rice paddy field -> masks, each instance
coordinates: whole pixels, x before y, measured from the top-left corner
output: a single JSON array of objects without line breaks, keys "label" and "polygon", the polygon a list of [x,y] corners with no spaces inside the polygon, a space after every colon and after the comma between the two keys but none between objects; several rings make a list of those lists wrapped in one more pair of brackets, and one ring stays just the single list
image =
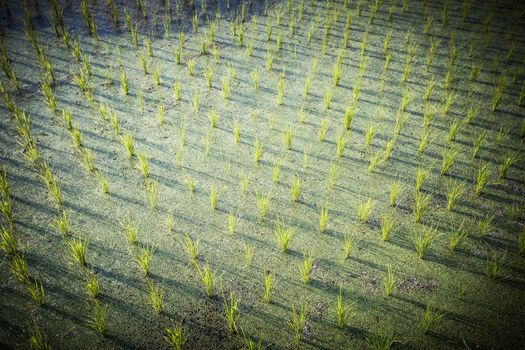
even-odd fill
[{"label": "rice paddy field", "polygon": [[100,0],[1,0],[0,5],[0,111],[0,349],[435,349],[521,349],[525,347],[525,167],[523,155],[525,130],[525,5],[519,1],[309,0],[264,1]]}]

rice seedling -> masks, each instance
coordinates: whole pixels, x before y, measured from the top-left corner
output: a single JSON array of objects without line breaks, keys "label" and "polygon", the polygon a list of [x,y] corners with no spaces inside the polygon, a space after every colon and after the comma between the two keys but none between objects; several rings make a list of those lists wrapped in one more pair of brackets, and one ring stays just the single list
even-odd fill
[{"label": "rice seedling", "polygon": [[380,330],[379,334],[373,334],[366,337],[366,342],[367,346],[371,349],[384,350],[389,350],[392,346],[397,340],[393,331]]},{"label": "rice seedling", "polygon": [[172,350],[183,350],[187,340],[185,335],[181,326],[174,326],[171,328],[167,327],[166,330],[166,334],[164,338]]},{"label": "rice seedling", "polygon": [[156,208],[158,205],[158,181],[153,181],[148,178],[148,179],[145,180],[146,191],[148,199],[149,204],[152,209]]},{"label": "rice seedling", "polygon": [[180,101],[181,99],[181,85],[180,81],[178,81],[174,83],[173,88],[173,94],[174,98],[176,101]]},{"label": "rice seedling", "polygon": [[248,191],[249,187],[249,180],[245,173],[243,172],[242,172],[239,177],[241,190],[245,195]]},{"label": "rice seedling", "polygon": [[195,12],[192,17],[191,20],[192,26],[195,33],[199,32],[198,31],[199,25],[199,17],[197,13]]},{"label": "rice seedling", "polygon": [[7,229],[2,226],[0,232],[0,249],[4,250],[6,254],[11,255],[15,255],[17,252],[17,245],[15,237],[13,233],[12,225]]},{"label": "rice seedling", "polygon": [[240,316],[239,304],[239,300],[235,298],[232,291],[230,289],[228,300],[225,298],[223,298],[224,302],[225,318],[227,324],[228,332],[232,334],[237,332],[237,323]]},{"label": "rice seedling", "polygon": [[277,184],[279,181],[280,173],[282,162],[280,159],[273,167],[272,170],[272,180],[274,184]]},{"label": "rice seedling", "polygon": [[342,260],[344,261],[348,259],[352,250],[353,246],[353,241],[351,236],[347,234],[346,234],[344,238],[343,247],[343,253]]},{"label": "rice seedling", "polygon": [[119,14],[116,6],[114,0],[108,0],[107,2],[108,8],[109,6],[111,16],[117,27],[119,24]]},{"label": "rice seedling", "polygon": [[212,56],[213,54],[215,64],[218,65],[219,63],[219,52],[215,44],[213,44],[212,49]]},{"label": "rice seedling", "polygon": [[354,96],[354,97],[358,97],[360,94],[360,83],[362,78],[364,77],[368,61],[368,57],[362,54],[361,59],[359,64],[358,77],[358,84],[353,86],[358,90],[353,92]]},{"label": "rice seedling", "polygon": [[263,297],[264,301],[269,304],[271,303],[271,296],[272,290],[275,285],[275,283],[273,279],[273,276],[268,272],[270,271],[265,271],[264,279],[265,285],[265,289]]},{"label": "rice seedling", "polygon": [[396,214],[395,210],[391,210],[389,214],[385,213],[381,216],[381,236],[383,241],[388,241],[388,240],[392,233],[395,225],[396,223]]},{"label": "rice seedling", "polygon": [[91,173],[93,173],[95,170],[94,157],[91,151],[91,150],[87,149],[87,148],[82,151],[82,156],[86,169]]},{"label": "rice seedling", "polygon": [[329,221],[329,217],[328,206],[325,204],[321,209],[321,211],[319,219],[319,230],[321,233],[325,233]]},{"label": "rice seedling", "polygon": [[160,124],[164,124],[165,122],[165,110],[164,103],[162,102],[157,106],[156,116],[159,123]]},{"label": "rice seedling", "polygon": [[517,151],[513,152],[508,151],[504,156],[503,159],[500,164],[499,169],[499,178],[502,179],[506,178],[508,170],[516,163],[518,162],[519,158],[518,152]]},{"label": "rice seedling", "polygon": [[73,127],[70,134],[72,138],[74,144],[76,148],[80,148],[80,147],[83,143],[83,136],[81,130],[77,127]]},{"label": "rice seedling", "polygon": [[396,116],[396,122],[394,131],[394,135],[398,136],[404,124],[408,117],[405,113],[398,112]]},{"label": "rice seedling", "polygon": [[492,222],[494,218],[494,213],[487,213],[484,217],[479,220],[477,224],[477,230],[478,236],[482,238],[487,236],[490,231],[491,231],[492,227]]},{"label": "rice seedling", "polygon": [[[120,135],[120,121],[118,115],[113,111],[112,111],[110,119],[110,122],[112,127],[115,132],[116,135]],[[164,112],[164,108],[162,103],[162,116],[159,115],[158,118],[163,120],[164,116],[163,114]],[[160,105],[159,107],[159,113],[160,111]]]},{"label": "rice seedling", "polygon": [[24,147],[26,148],[22,154],[22,155],[27,162],[31,165],[36,165],[36,162],[40,159],[40,155],[38,150],[33,140],[31,139]]},{"label": "rice seedling", "polygon": [[212,209],[212,210],[216,210],[219,198],[219,190],[217,186],[216,185],[212,185],[210,189],[210,205]]},{"label": "rice seedling", "polygon": [[467,221],[463,220],[459,226],[457,228],[453,227],[452,234],[450,238],[449,247],[450,251],[455,251],[459,245],[460,244],[468,237],[468,230],[465,223]]},{"label": "rice seedling", "polygon": [[156,85],[159,86],[161,85],[161,71],[160,67],[157,67],[153,72],[153,78]]},{"label": "rice seedling", "polygon": [[219,120],[219,116],[215,110],[213,108],[208,114],[208,118],[210,122],[210,126],[213,128],[216,128]]},{"label": "rice seedling", "polygon": [[251,267],[253,262],[253,260],[254,246],[251,246],[247,244],[244,244],[244,250],[245,266],[247,267]]},{"label": "rice seedling", "polygon": [[427,18],[424,25],[423,32],[426,35],[428,35],[430,32],[432,28],[434,21],[433,17],[427,17]]},{"label": "rice seedling", "polygon": [[95,301],[93,310],[91,315],[88,316],[87,321],[87,325],[94,330],[100,334],[100,335],[105,336],[107,328],[107,322],[106,320],[108,308],[108,304],[102,305],[99,301]]},{"label": "rice seedling", "polygon": [[231,84],[230,77],[223,77],[221,78],[222,86],[222,91],[223,99],[225,100],[229,100],[231,97]]},{"label": "rice seedling", "polygon": [[144,75],[147,75],[148,73],[148,66],[147,62],[146,53],[144,52],[142,52],[139,57],[140,61],[140,65],[143,71]]},{"label": "rice seedling", "polygon": [[473,65],[472,66],[470,74],[470,79],[471,83],[475,83],[477,82],[480,71],[483,69],[483,63],[477,62],[479,63],[477,63]]},{"label": "rice seedling", "polygon": [[121,86],[122,92],[124,96],[127,96],[129,92],[128,80],[125,71],[122,71],[120,77]]},{"label": "rice seedling", "polygon": [[325,90],[324,97],[324,101],[325,109],[329,110],[330,108],[333,96],[333,89],[331,88],[326,88]]},{"label": "rice seedling", "polygon": [[487,164],[480,163],[477,174],[476,175],[476,179],[474,192],[476,196],[479,196],[486,186],[488,184],[490,176],[491,170],[490,166],[487,162]]},{"label": "rice seedling", "polygon": [[426,195],[421,192],[417,192],[415,197],[414,216],[415,222],[417,223],[421,222],[423,216],[427,213],[429,204],[431,198],[431,194],[426,194]]},{"label": "rice seedling", "polygon": [[73,128],[72,119],[72,115],[71,110],[67,109],[63,109],[65,110],[62,110],[62,119],[65,124],[66,129],[70,132]]},{"label": "rice seedling", "polygon": [[129,158],[133,157],[135,154],[135,133],[132,134],[128,133],[124,133],[120,138],[121,142],[124,147]]},{"label": "rice seedling", "polygon": [[479,133],[478,133],[474,140],[472,148],[472,158],[476,158],[480,150],[483,146],[485,144],[487,132],[484,130],[483,130]]},{"label": "rice seedling", "polygon": [[438,235],[437,231],[431,227],[424,228],[426,229],[416,231],[413,236],[413,241],[416,252],[419,259],[424,259],[425,256],[432,242]]},{"label": "rice seedling", "polygon": [[505,93],[504,88],[503,86],[500,86],[499,83],[495,90],[492,98],[491,111],[494,112],[495,112],[498,107],[501,103]]},{"label": "rice seedling", "polygon": [[62,214],[62,215],[56,218],[52,221],[51,226],[57,230],[63,236],[68,236],[71,232],[71,224],[69,218],[68,220],[67,211],[63,209]]},{"label": "rice seedling", "polygon": [[375,135],[377,131],[377,128],[373,125],[369,125],[365,132],[365,148],[369,147],[372,143],[373,138]]},{"label": "rice seedling", "polygon": [[357,208],[359,222],[363,224],[366,222],[372,213],[373,209],[375,205],[371,198],[368,198],[367,200],[359,204]]},{"label": "rice seedling", "polygon": [[450,169],[457,157],[459,151],[458,147],[453,146],[444,150],[442,154],[442,163],[440,171],[440,175],[445,175]]},{"label": "rice seedling", "polygon": [[449,109],[452,103],[455,98],[455,95],[451,92],[449,90],[451,86],[454,81],[455,75],[455,71],[453,67],[449,66],[445,75],[443,83],[443,86],[446,92],[446,97],[444,103],[444,114],[446,115],[445,111],[447,108]]},{"label": "rice seedling", "polygon": [[286,228],[284,227],[284,223],[278,220],[277,224],[275,234],[278,245],[278,247],[281,253],[287,253],[289,244],[293,235],[293,232],[291,228]]},{"label": "rice seedling", "polygon": [[283,141],[284,145],[287,150],[291,150],[292,147],[293,133],[291,128],[288,128],[283,134]]},{"label": "rice seedling", "polygon": [[163,313],[164,305],[164,292],[160,286],[155,286],[155,285],[152,280],[147,279],[147,284],[149,295],[150,297],[148,302],[152,306],[153,310],[159,314]]},{"label": "rice seedling", "polygon": [[509,129],[507,129],[503,128],[503,125],[501,125],[495,140],[497,146],[501,146],[507,137],[509,133]]},{"label": "rice seedling", "polygon": [[45,101],[52,113],[55,113],[57,109],[57,105],[56,98],[51,88],[51,84],[47,79],[43,79],[41,84],[41,88],[45,98]]},{"label": "rice seedling", "polygon": [[438,46],[439,46],[440,40],[439,40],[432,38],[431,40],[431,44],[429,47],[429,51],[427,56],[426,65],[426,72],[428,73],[429,70],[433,63],[434,59],[436,55]]},{"label": "rice seedling", "polygon": [[345,328],[348,323],[349,320],[352,315],[351,312],[352,305],[344,302],[342,296],[342,289],[340,285],[340,288],[336,305],[335,310],[336,311],[337,323],[340,328]]},{"label": "rice seedling", "polygon": [[149,247],[147,246],[143,248],[142,248],[139,255],[134,259],[134,260],[142,271],[144,275],[146,277],[150,275],[150,271],[151,261],[152,261],[154,252],[153,247]]},{"label": "rice seedling", "polygon": [[260,142],[258,138],[256,138],[254,142],[254,155],[255,163],[258,164],[259,164],[263,154],[263,144]]},{"label": "rice seedling", "polygon": [[417,152],[419,154],[417,155],[422,155],[424,153],[428,146],[429,140],[429,138],[432,132],[430,129],[425,127],[422,131],[421,134],[420,141]]},{"label": "rice seedling", "polygon": [[0,65],[6,76],[17,90],[20,88],[19,82],[17,78],[16,73],[12,67],[10,59],[8,56],[6,48],[4,47],[4,43],[1,43],[2,46],[0,54]]},{"label": "rice seedling", "polygon": [[89,296],[93,299],[98,299],[98,298],[100,294],[100,284],[98,278],[95,274],[91,273],[88,276],[86,285],[86,289],[88,293]]},{"label": "rice seedling", "polygon": [[[390,51],[388,51],[385,55],[385,62],[383,67],[384,69],[384,73],[383,77],[386,77],[386,73],[387,73],[390,66],[390,64],[392,56],[392,52]],[[382,81],[382,85],[381,92],[384,88],[385,78]]]},{"label": "rice seedling", "polygon": [[471,124],[472,122],[476,117],[479,113],[479,105],[473,103],[469,108],[467,111],[466,115],[463,120],[462,123],[467,124]]},{"label": "rice seedling", "polygon": [[199,254],[199,240],[193,241],[190,236],[186,234],[181,244],[183,249],[191,260],[189,261],[195,263],[197,258]]},{"label": "rice seedling", "polygon": [[434,89],[435,83],[433,76],[429,81],[427,87],[426,87],[423,99],[426,101],[429,101],[431,97],[432,93]]},{"label": "rice seedling", "polygon": [[[338,62],[333,65],[332,72],[332,80],[333,86],[338,86],[340,82],[342,74],[342,64]],[[331,99],[333,92],[332,88],[327,88],[325,92],[325,105],[326,109],[329,109],[329,104],[328,102],[328,107],[326,107],[327,103],[327,98]]]},{"label": "rice seedling", "polygon": [[23,284],[28,285],[30,282],[29,275],[26,258],[21,254],[15,253],[13,256],[11,261],[9,265],[9,269],[18,280]]},{"label": "rice seedling", "polygon": [[72,256],[79,264],[79,265],[83,267],[86,266],[87,262],[86,263],[88,249],[89,241],[86,241],[80,238],[72,238],[68,243]]},{"label": "rice seedling", "polygon": [[463,194],[465,192],[466,186],[464,182],[461,182],[456,180],[452,180],[448,183],[446,191],[447,205],[447,210],[451,212],[459,199]]},{"label": "rice seedling", "polygon": [[329,120],[328,118],[324,118],[326,119],[321,120],[319,129],[318,134],[318,139],[320,142],[324,142],[325,139],[329,129]]},{"label": "rice seedling", "polygon": [[428,171],[422,168],[418,168],[418,169],[416,172],[416,193],[419,193],[421,190],[424,183],[428,177]]},{"label": "rice seedling", "polygon": [[445,313],[436,309],[433,305],[432,303],[428,303],[425,310],[423,319],[421,325],[421,329],[423,333],[424,334],[429,333],[428,332],[432,326],[441,321],[445,315]]},{"label": "rice seedling", "polygon": [[235,229],[236,223],[237,221],[233,212],[234,211],[230,211],[230,213],[228,217],[228,227],[230,235],[231,236],[233,237],[235,233]]},{"label": "rice seedling", "polygon": [[150,174],[149,158],[146,152],[140,152],[137,156],[137,158],[138,162],[137,167],[141,172],[145,180],[147,180]]},{"label": "rice seedling", "polygon": [[277,88],[277,105],[282,105],[284,100],[284,86],[285,82],[284,77],[285,79],[284,73],[281,73],[279,77]]},{"label": "rice seedling", "polygon": [[308,149],[304,149],[303,152],[303,168],[306,169],[309,167],[309,160]]},{"label": "rice seedling", "polygon": [[58,207],[62,207],[63,201],[61,191],[56,178],[52,172],[48,164],[45,161],[42,166],[43,175],[40,175],[46,183],[48,190]]},{"label": "rice seedling", "polygon": [[258,92],[259,88],[259,78],[258,71],[259,70],[255,69],[250,74],[251,79],[254,86],[255,91]]},{"label": "rice seedling", "polygon": [[304,95],[305,99],[309,96],[311,83],[312,77],[313,76],[309,73],[307,73],[306,79],[304,85]]},{"label": "rice seedling", "polygon": [[5,217],[10,226],[12,227],[13,221],[12,200],[12,196],[9,187],[9,183],[7,179],[7,172],[6,168],[0,168],[0,211]]},{"label": "rice seedling", "polygon": [[397,182],[393,182],[390,188],[390,192],[389,201],[390,206],[395,206],[399,197],[399,196],[401,189],[401,185],[399,181],[395,181]]},{"label": "rice seedling", "polygon": [[409,105],[412,101],[412,95],[410,90],[406,89],[403,92],[401,104],[401,110],[402,112],[406,112]]},{"label": "rice seedling", "polygon": [[72,78],[73,80],[80,89],[87,97],[89,101],[91,101],[93,96],[93,86],[90,82],[87,73],[85,73],[83,69],[79,69],[79,73],[78,74],[74,73]]},{"label": "rice seedling", "polygon": [[42,333],[35,323],[35,326],[29,330],[29,342],[31,349],[40,350],[51,350],[51,347],[48,342],[46,338]]},{"label": "rice seedling", "polygon": [[346,143],[346,139],[344,134],[342,133],[341,133],[337,135],[336,140],[336,154],[337,158],[341,158],[343,155],[344,150]]},{"label": "rice seedling", "polygon": [[395,270],[393,269],[391,265],[390,264],[387,268],[387,275],[384,282],[384,287],[385,297],[389,297],[393,290],[395,286],[396,274]]},{"label": "rice seedling", "polygon": [[212,87],[213,73],[213,71],[211,67],[209,67],[204,70],[203,74],[206,81],[207,87],[210,88]]},{"label": "rice seedling", "polygon": [[373,173],[379,164],[380,165],[383,161],[385,156],[382,151],[380,151],[370,158],[370,162],[368,168],[368,172]]},{"label": "rice seedling", "polygon": [[208,298],[212,298],[214,293],[215,282],[217,277],[214,271],[212,271],[207,262],[202,269],[201,269],[195,260],[194,259],[194,264],[205,287]]},{"label": "rice seedling", "polygon": [[201,96],[199,92],[197,91],[195,91],[195,93],[193,96],[193,104],[192,102],[193,109],[193,113],[197,114],[198,113],[199,113],[200,100]]},{"label": "rice seedling", "polygon": [[349,130],[353,119],[357,113],[358,109],[357,108],[357,104],[351,104],[353,105],[347,107],[345,113],[344,122],[344,126],[345,130]]},{"label": "rice seedling", "polygon": [[269,48],[268,46],[266,57],[266,65],[267,69],[269,72],[272,71],[273,67],[273,51],[270,46]]},{"label": "rice seedling", "polygon": [[148,37],[147,37],[143,39],[143,43],[145,48],[145,50],[148,54],[150,58],[153,58],[153,49],[152,40]]},{"label": "rice seedling", "polygon": [[450,126],[447,139],[447,143],[449,143],[453,141],[455,141],[457,134],[459,133],[463,126],[462,122],[456,120],[452,122]]},{"label": "rice seedling", "polygon": [[306,322],[306,306],[303,304],[299,310],[296,310],[295,304],[292,304],[292,319],[288,323],[289,328],[292,330],[295,341],[298,343],[302,340],[303,333]]},{"label": "rice seedling", "polygon": [[291,192],[292,200],[295,203],[297,203],[301,192],[301,182],[299,177],[298,176],[294,176],[292,180]]}]

